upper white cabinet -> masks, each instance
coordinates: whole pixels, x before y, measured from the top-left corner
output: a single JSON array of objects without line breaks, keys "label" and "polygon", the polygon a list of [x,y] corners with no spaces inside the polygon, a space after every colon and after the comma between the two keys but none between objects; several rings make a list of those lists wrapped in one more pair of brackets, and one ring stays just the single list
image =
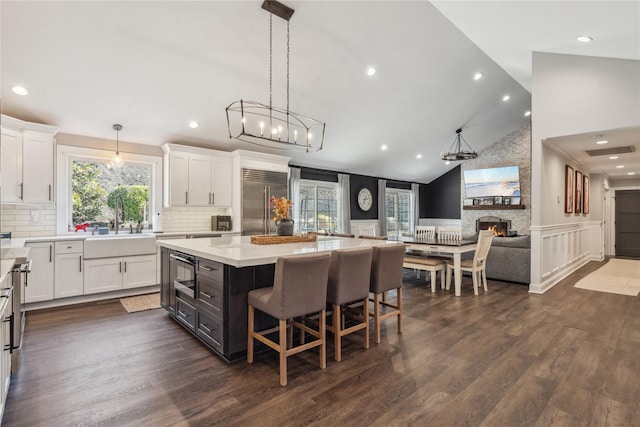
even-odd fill
[{"label": "upper white cabinet", "polygon": [[1,150],[1,156],[0,173],[2,173],[2,191],[0,191],[0,201],[6,203],[54,203],[54,137],[58,129],[52,126],[38,124],[26,122],[2,115]]},{"label": "upper white cabinet", "polygon": [[231,153],[172,144],[166,144],[162,147],[165,153],[164,160],[164,206],[232,207],[232,162]]}]

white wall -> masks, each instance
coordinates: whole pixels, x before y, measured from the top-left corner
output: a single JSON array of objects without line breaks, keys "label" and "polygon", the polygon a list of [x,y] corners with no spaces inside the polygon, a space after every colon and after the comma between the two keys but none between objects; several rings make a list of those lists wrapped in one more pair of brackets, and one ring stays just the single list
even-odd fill
[{"label": "white wall", "polygon": [[[532,70],[532,189],[532,271],[530,292],[543,292],[590,260],[604,257],[604,239],[602,215],[565,214],[563,204],[557,202],[559,196],[564,196],[564,168],[566,164],[576,169],[577,163],[544,145],[543,141],[549,138],[640,125],[640,61],[588,57],[534,52]],[[605,185],[603,180],[599,186],[591,185],[590,199],[603,198]]]}]

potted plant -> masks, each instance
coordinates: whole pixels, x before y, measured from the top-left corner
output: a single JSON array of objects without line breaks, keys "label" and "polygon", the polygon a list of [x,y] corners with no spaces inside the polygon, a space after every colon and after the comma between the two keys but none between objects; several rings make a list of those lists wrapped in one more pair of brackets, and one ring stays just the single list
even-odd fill
[{"label": "potted plant", "polygon": [[277,231],[277,235],[282,236],[293,236],[293,231],[294,221],[290,217],[290,209],[293,204],[291,200],[283,196],[281,197],[272,197],[270,200],[274,214],[274,220],[276,224]]}]

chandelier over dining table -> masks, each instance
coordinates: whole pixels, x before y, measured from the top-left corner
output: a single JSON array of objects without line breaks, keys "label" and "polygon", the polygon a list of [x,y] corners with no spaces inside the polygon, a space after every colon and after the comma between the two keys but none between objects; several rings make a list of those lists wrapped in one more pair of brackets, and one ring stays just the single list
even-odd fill
[{"label": "chandelier over dining table", "polygon": [[[230,138],[234,138],[242,141],[273,148],[300,150],[309,152],[322,150],[326,125],[321,121],[290,111],[289,101],[290,89],[289,85],[290,43],[289,21],[295,10],[275,0],[265,0],[261,7],[270,13],[269,20],[270,39],[269,46],[269,104],[241,99],[230,104],[226,109],[227,120]],[[272,103],[273,83],[273,19],[274,15],[283,19],[287,22],[286,86],[286,108],[274,107]]]}]

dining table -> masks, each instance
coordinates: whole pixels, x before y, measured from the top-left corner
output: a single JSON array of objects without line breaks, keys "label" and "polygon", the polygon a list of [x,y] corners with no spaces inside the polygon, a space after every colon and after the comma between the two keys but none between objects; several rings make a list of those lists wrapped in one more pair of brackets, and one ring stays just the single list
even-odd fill
[{"label": "dining table", "polygon": [[403,235],[388,239],[404,243],[408,249],[423,252],[445,254],[453,256],[454,284],[455,296],[461,296],[462,273],[461,268],[461,258],[463,253],[475,252],[477,245],[477,240],[468,238],[458,239],[436,239],[421,238],[414,236]]}]

